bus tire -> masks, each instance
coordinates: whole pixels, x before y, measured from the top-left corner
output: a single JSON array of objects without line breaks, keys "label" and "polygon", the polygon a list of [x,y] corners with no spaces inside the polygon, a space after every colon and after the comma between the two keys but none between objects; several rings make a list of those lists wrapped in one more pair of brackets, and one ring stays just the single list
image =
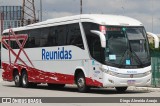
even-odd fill
[{"label": "bus tire", "polygon": [[29,83],[28,79],[28,75],[26,71],[23,71],[22,74],[22,87],[24,88],[28,88],[30,83]]},{"label": "bus tire", "polygon": [[76,82],[78,89],[79,92],[84,93],[88,91],[89,89],[89,88],[86,84],[86,82],[84,74],[81,72],[77,75]]},{"label": "bus tire", "polygon": [[66,85],[64,84],[56,84],[48,83],[48,87],[51,88],[60,89],[64,87]]},{"label": "bus tire", "polygon": [[13,75],[15,84],[16,87],[20,87],[21,85],[21,77],[18,72],[19,71],[15,71]]},{"label": "bus tire", "polygon": [[128,87],[115,87],[117,91],[117,92],[122,93],[126,91]]}]

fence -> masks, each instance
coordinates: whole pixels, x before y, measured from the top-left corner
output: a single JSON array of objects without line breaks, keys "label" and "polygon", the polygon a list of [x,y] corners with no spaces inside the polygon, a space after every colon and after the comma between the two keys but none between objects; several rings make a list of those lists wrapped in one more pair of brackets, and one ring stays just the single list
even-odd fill
[{"label": "fence", "polygon": [[151,55],[151,59],[152,73],[152,86],[156,87],[160,87],[160,52],[152,52]]}]

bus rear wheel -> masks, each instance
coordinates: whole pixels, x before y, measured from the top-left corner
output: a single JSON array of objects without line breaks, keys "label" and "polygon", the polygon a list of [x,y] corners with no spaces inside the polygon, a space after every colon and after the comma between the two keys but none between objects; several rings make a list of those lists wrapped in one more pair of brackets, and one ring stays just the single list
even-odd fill
[{"label": "bus rear wheel", "polygon": [[115,87],[117,91],[118,92],[122,93],[126,91],[128,87]]},{"label": "bus rear wheel", "polygon": [[37,83],[29,82],[28,79],[28,75],[26,71],[23,71],[22,74],[22,79],[21,77],[22,82],[21,80],[22,84],[23,89],[24,88],[29,88],[27,87],[33,88],[37,87]]},{"label": "bus rear wheel", "polygon": [[14,77],[13,75],[15,84],[16,87],[20,87],[21,85],[21,78],[18,72],[19,71],[15,71],[14,73]]},{"label": "bus rear wheel", "polygon": [[78,89],[79,92],[84,93],[88,91],[89,89],[89,88],[86,84],[86,82],[84,74],[82,72],[78,74],[76,80],[76,82]]},{"label": "bus rear wheel", "polygon": [[25,88],[29,87],[28,75],[26,71],[23,71],[22,74],[22,87]]}]

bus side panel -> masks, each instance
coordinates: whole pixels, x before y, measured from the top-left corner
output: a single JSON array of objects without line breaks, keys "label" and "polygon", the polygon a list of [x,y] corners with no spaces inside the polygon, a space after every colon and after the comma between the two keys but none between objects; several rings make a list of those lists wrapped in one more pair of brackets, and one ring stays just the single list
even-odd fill
[{"label": "bus side panel", "polygon": [[[29,62],[29,61],[22,51],[18,58],[21,58],[25,63],[24,65],[19,59],[16,63],[17,66],[13,66],[12,67],[9,72],[5,66],[6,65],[3,65],[5,72],[4,70],[3,77],[4,79],[12,81],[13,79],[13,75],[12,69],[18,67],[21,67],[17,69],[20,71],[23,69],[26,69],[28,76],[29,82],[42,83],[50,83],[69,84],[73,84],[74,82],[74,75],[77,67],[84,67],[86,80],[87,85],[94,86],[99,86],[100,84],[94,80],[91,79],[89,75],[88,66],[88,62],[82,62],[88,60],[89,60],[88,52],[87,51],[75,46],[61,46],[57,47],[53,47],[35,48],[30,48],[24,49],[31,62]],[[64,58],[62,59],[59,58],[51,59],[51,56],[47,54],[50,53],[55,52],[60,53],[64,52],[65,51],[71,51],[71,58],[65,59]],[[3,48],[2,51],[3,52],[2,57],[2,62],[7,65],[9,66],[9,61],[8,50]],[[11,63],[13,64],[16,58],[12,53],[11,56]],[[18,54],[19,50],[20,49],[14,49],[14,52]],[[37,55],[33,55],[33,53],[35,54]],[[20,74],[22,73],[20,72],[19,72]],[[31,65],[33,64],[34,66]]]},{"label": "bus side panel", "polygon": [[[65,74],[54,72],[55,73],[51,72],[48,72],[41,70],[29,67],[26,68],[26,67],[19,64],[20,65],[16,65],[16,67],[20,68],[20,70],[25,68],[28,74],[28,78],[29,82],[40,83],[47,83],[62,84],[74,84],[74,75]],[[4,63],[2,63],[2,64],[4,71],[2,76],[3,78],[3,80],[8,81],[13,81],[13,67],[8,64]],[[89,77],[86,77],[86,84],[89,86],[102,87],[102,83]]]},{"label": "bus side panel", "polygon": [[2,77],[4,81],[13,81],[13,73],[12,75],[13,71],[12,67],[9,67],[9,64],[3,63],[2,61],[2,69],[4,70],[2,74]]},{"label": "bus side panel", "polygon": [[[74,82],[74,77],[73,75],[61,74],[62,73],[45,72],[45,71],[34,68],[28,67],[26,69],[26,67],[19,64],[19,66],[17,63],[16,67],[17,66],[16,68],[20,68],[20,70],[25,69],[27,71],[28,77],[29,82],[42,83],[50,83],[65,84],[73,84]],[[10,65],[6,63],[2,63],[3,70],[4,70],[2,74],[2,77],[4,81],[13,81],[13,65]],[[17,69],[20,75],[21,75],[21,71],[20,71]]]},{"label": "bus side panel", "polygon": [[28,77],[30,82],[43,83],[50,83],[65,84],[73,84],[74,82],[74,77],[71,75],[63,74],[59,73],[47,72],[42,70],[30,68],[28,71]]},{"label": "bus side panel", "polygon": [[101,70],[100,72],[100,69],[101,63],[100,63],[93,59],[94,60],[89,60],[89,74],[90,78],[87,78],[86,81],[87,85],[92,86],[102,87],[103,85],[102,81],[103,83],[103,74]]}]

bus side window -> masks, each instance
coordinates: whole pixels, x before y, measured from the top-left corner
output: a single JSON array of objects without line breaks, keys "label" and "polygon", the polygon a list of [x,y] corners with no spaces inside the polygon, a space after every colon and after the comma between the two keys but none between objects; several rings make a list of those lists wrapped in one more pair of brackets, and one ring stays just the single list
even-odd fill
[{"label": "bus side window", "polygon": [[[49,30],[49,28],[41,28],[41,35],[39,35],[40,37],[40,47],[50,46],[49,45],[50,42],[48,42]],[[52,38],[51,37],[51,39],[52,39]]]},{"label": "bus side window", "polygon": [[40,46],[40,35],[39,37],[40,33],[39,29],[33,29],[29,31],[29,45],[30,43],[29,47],[31,48],[38,47]]},{"label": "bus side window", "polygon": [[77,23],[75,24],[68,25],[68,32],[67,41],[67,45],[73,45],[78,47],[82,49],[84,49],[84,46],[81,33],[80,30],[79,24]]},{"label": "bus side window", "polygon": [[[58,28],[54,27],[51,27],[50,30],[50,37],[52,37],[52,39],[50,39],[50,43],[51,41],[53,45],[50,46],[58,46],[58,34],[56,33],[58,33],[56,29]],[[49,38],[48,37],[48,39],[49,39]]]},{"label": "bus side window", "polygon": [[57,33],[56,34],[58,38],[58,42],[57,40],[58,43],[58,46],[62,46],[66,45],[67,29],[66,25],[62,25],[55,28],[57,28]]},{"label": "bus side window", "polygon": [[91,33],[87,35],[87,40],[90,52],[91,56],[96,60],[100,62],[101,62],[101,47],[100,40],[99,36],[96,35],[92,33]]},{"label": "bus side window", "polygon": [[102,55],[102,50],[100,42],[100,40],[99,36],[96,35],[90,32],[92,30],[99,30],[98,27],[99,29],[99,25],[98,24],[90,23],[83,23],[83,26],[85,33],[88,45],[90,53],[90,54],[92,57],[93,58],[98,61],[100,62],[104,61],[101,59],[103,58]]},{"label": "bus side window", "polygon": [[[19,48],[18,44],[14,41],[11,40],[10,43],[10,47],[13,49],[18,49]],[[3,34],[4,36],[7,35],[8,37],[8,33]],[[7,44],[9,44],[8,40],[6,40]],[[4,45],[2,46],[6,49],[7,49]]]}]

